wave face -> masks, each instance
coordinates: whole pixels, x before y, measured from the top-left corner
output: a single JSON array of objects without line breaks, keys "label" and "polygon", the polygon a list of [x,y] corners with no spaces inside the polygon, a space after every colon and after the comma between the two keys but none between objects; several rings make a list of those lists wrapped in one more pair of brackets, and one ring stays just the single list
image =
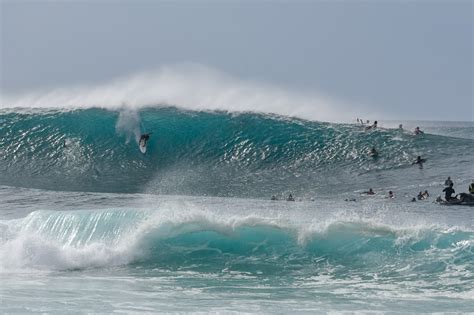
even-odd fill
[{"label": "wave face", "polygon": [[[441,170],[448,166],[451,170],[449,174],[460,173],[466,175],[466,166],[474,162],[472,155],[466,148],[474,145],[473,139],[428,134],[418,137],[392,129],[381,129],[369,132],[356,125],[323,123],[252,113],[201,112],[185,111],[168,107],[143,109],[139,112],[125,109],[114,111],[93,108],[67,111],[36,109],[4,110],[0,113],[0,184],[19,187],[98,192],[143,192],[196,195],[267,197],[274,194],[284,194],[290,191],[303,195],[317,192],[323,194],[341,190],[358,189],[370,184],[376,176],[383,174],[401,182],[414,171],[411,164],[418,154],[428,158],[425,168],[435,165]],[[137,142],[140,132],[153,132],[146,156],[139,152]],[[373,159],[366,154],[374,145],[380,153],[379,158]],[[470,125],[455,134],[470,133],[474,127]],[[440,177],[444,177],[443,171],[436,171]]]}]

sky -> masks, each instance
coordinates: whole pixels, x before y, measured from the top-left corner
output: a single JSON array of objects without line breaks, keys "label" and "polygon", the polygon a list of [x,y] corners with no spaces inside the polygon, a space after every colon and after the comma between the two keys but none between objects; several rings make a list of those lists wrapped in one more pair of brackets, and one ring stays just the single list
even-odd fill
[{"label": "sky", "polygon": [[[183,71],[183,65],[191,65],[194,80],[181,88],[183,94],[198,94],[188,87],[214,80],[212,93],[195,101],[202,103],[218,96],[221,102],[235,103],[246,100],[241,97],[230,100],[231,83],[223,87],[219,85],[223,77],[241,86],[259,86],[259,93],[274,94],[260,99],[269,103],[284,95],[287,103],[306,102],[305,112],[320,101],[308,102],[311,97],[332,100],[324,107],[314,106],[313,112],[329,110],[333,104],[345,104],[333,112],[348,112],[352,115],[383,119],[474,121],[473,72],[473,1],[192,1],[18,1],[0,0],[0,91],[2,96],[28,97],[32,100],[31,92],[88,86],[89,91],[79,90],[86,95],[95,86],[110,88],[109,82],[127,78],[120,88],[133,83],[138,75],[142,83],[154,71],[161,78],[155,82],[162,85],[169,77],[163,76],[163,69],[173,69],[173,77],[188,78],[189,70]],[[220,93],[215,94],[217,89],[226,90],[226,98]],[[272,111],[271,104],[261,110]],[[195,75],[195,69],[201,69],[201,75]],[[170,102],[183,100],[167,97]],[[138,86],[135,95],[144,88]],[[292,97],[304,94],[302,99]],[[192,102],[192,97],[182,101]],[[151,97],[143,101],[155,100]]]}]

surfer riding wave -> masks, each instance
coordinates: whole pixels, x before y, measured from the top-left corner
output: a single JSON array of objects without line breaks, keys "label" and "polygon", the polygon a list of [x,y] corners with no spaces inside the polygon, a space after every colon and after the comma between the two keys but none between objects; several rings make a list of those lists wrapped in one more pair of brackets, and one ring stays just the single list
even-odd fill
[{"label": "surfer riding wave", "polygon": [[146,148],[148,140],[149,140],[150,136],[153,133],[145,133],[141,135],[139,141],[139,147],[141,152],[144,153],[146,152]]}]

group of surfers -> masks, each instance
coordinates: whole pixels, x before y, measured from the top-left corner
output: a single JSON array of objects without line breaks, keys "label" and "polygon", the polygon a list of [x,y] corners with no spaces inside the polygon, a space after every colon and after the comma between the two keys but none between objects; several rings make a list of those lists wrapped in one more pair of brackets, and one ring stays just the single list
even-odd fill
[{"label": "group of surfers", "polygon": [[[374,122],[371,126],[370,121],[371,120],[367,120],[364,124],[364,121],[361,119],[357,118],[357,122],[363,126],[365,126],[365,130],[367,130],[376,129],[378,125],[377,126],[378,122],[376,121],[374,121]],[[423,134],[425,133],[421,130],[419,126],[417,126],[414,131],[415,136],[416,135]],[[399,130],[404,130],[402,124],[399,124]]]},{"label": "group of surfers", "polygon": [[[462,201],[469,197],[470,201],[474,197],[474,183],[471,183],[469,190],[470,195],[463,193],[454,196],[455,192],[452,181],[449,176],[445,183],[446,188],[441,191],[445,193],[445,202]],[[425,190],[425,192],[420,192],[417,197],[413,197],[412,201],[428,199],[429,195],[428,191]],[[423,164],[427,160],[418,155],[416,159],[411,165],[419,165],[420,168],[423,168]],[[371,126],[369,120],[367,120],[365,130],[368,130],[377,128],[377,120]],[[373,148],[369,152],[369,156],[374,157],[378,157],[378,153],[375,147],[371,147]],[[417,135],[424,134],[418,125],[414,130],[413,134]],[[389,191],[387,198],[394,198],[394,195],[392,191]],[[368,189],[370,190],[364,193],[369,195],[374,194],[373,189]],[[362,119],[357,118],[357,122],[365,125]],[[399,130],[403,130],[403,126],[401,123],[399,126]],[[441,197],[437,197],[437,202],[442,201]],[[456,198],[460,195],[460,199]]]},{"label": "group of surfers", "polygon": [[[465,199],[465,194],[459,194],[452,197],[455,192],[453,186],[453,182],[449,176],[445,182],[445,188],[441,191],[445,193],[445,200],[448,202],[455,200],[460,200],[457,199],[458,195]],[[145,133],[140,136],[139,142],[140,146],[146,146],[149,139],[151,133]],[[429,194],[426,189],[424,193],[420,191],[417,197],[413,197],[411,201],[413,202],[417,200],[423,200],[428,198]],[[423,163],[427,160],[420,157],[422,156],[417,156],[417,160],[412,163],[412,165],[418,164],[423,169]],[[374,157],[378,156],[378,152],[376,150],[374,146],[370,151],[369,155]],[[366,126],[366,130],[374,129],[377,128],[377,121],[373,121],[375,122],[371,125]],[[425,133],[417,126],[414,131],[415,136],[416,135]],[[469,187],[469,193],[474,196],[474,183],[471,183]],[[394,192],[390,190],[386,197],[391,199],[395,198]],[[362,193],[368,195],[374,195],[375,193],[371,187],[369,190]],[[289,201],[295,201],[294,197],[290,193],[286,200]],[[357,122],[364,124],[362,119],[357,118]],[[272,196],[271,200],[277,200],[276,196]],[[402,124],[400,124],[398,129],[403,130]],[[441,201],[441,197],[438,197],[436,201]],[[371,123],[367,119],[367,124]]]},{"label": "group of surfers", "polygon": [[[474,199],[474,182],[470,184],[468,191],[469,191],[469,194],[465,193],[461,193],[454,196],[455,192],[453,187],[454,185],[450,177],[448,177],[445,182],[445,188],[441,191],[445,193],[445,201],[439,196],[437,197],[436,202],[461,202]],[[416,202],[418,200],[426,200],[430,195],[426,189],[424,192],[420,191],[419,194],[411,199],[412,202]],[[370,189],[361,193],[361,195],[375,195],[376,193],[372,188],[368,188]],[[385,198],[392,199],[396,198],[394,193],[391,189]],[[290,193],[286,199],[286,201],[295,201],[295,199],[291,193]],[[346,199],[346,201],[356,201],[355,197],[350,199]],[[274,194],[271,198],[271,200],[278,200]],[[458,200],[458,196],[460,197]]]},{"label": "group of surfers", "polygon": [[[444,200],[439,196],[437,197],[436,202],[456,202],[471,201],[474,197],[474,182],[470,184],[468,189],[469,193],[462,193],[454,195],[455,191],[453,187],[455,185],[449,176],[444,182],[445,188],[441,191],[446,194]],[[427,190],[423,192],[419,191],[419,194],[411,199],[412,202],[416,202],[418,200],[425,200],[430,196]],[[376,194],[371,187],[369,190],[362,193],[362,194],[367,195],[374,195]],[[391,199],[395,198],[393,191],[389,191],[386,197]],[[458,200],[458,196],[460,197]]]},{"label": "group of surfers", "polygon": [[[417,158],[412,164],[413,165],[417,164],[421,168],[423,168],[423,163],[427,160],[418,155]],[[375,121],[371,126],[369,120],[365,123],[369,125],[365,127],[365,130],[369,130],[378,128],[377,127],[377,121]],[[376,158],[379,154],[375,147],[372,147],[369,151],[369,156]],[[424,132],[419,128],[421,127],[417,126],[414,131],[414,134],[417,135],[424,134]],[[357,118],[357,122],[362,124],[365,125],[362,119]],[[404,130],[402,124],[400,124],[398,129],[400,130]]]},{"label": "group of surfers", "polygon": [[[470,184],[469,189],[469,194],[463,193],[452,196],[455,194],[454,185],[450,177],[448,177],[445,182],[445,188],[441,191],[445,193],[445,202],[456,202],[461,201],[470,200],[474,199],[474,182]],[[365,122],[361,119],[357,118],[357,122],[365,126],[365,130],[377,129],[378,122],[376,120],[371,126],[369,119]],[[430,196],[427,190],[423,192],[419,191],[419,194],[411,199],[412,202],[416,202],[418,200],[425,200]],[[418,155],[416,159],[411,165],[419,165],[420,168],[423,168],[423,164],[427,160]],[[379,155],[375,147],[371,147],[373,148],[369,152],[369,156],[376,157]],[[418,125],[414,130],[413,134],[417,135],[424,134]],[[367,195],[375,195],[375,193],[371,187],[369,190],[361,193]],[[387,198],[391,199],[395,198],[393,191],[389,191],[386,197]],[[290,193],[286,200],[289,201],[295,201],[294,197]],[[439,202],[443,201],[440,196],[435,200]],[[403,130],[403,126],[401,123],[399,126],[399,130]],[[353,197],[352,199],[346,199],[346,201],[356,201]],[[272,196],[271,200],[277,200],[276,196]],[[460,195],[460,199],[456,198]]]},{"label": "group of surfers", "polygon": [[[375,121],[371,126],[369,119],[365,124],[362,119],[357,118],[357,122],[363,125],[368,124],[366,125],[365,130],[377,129],[377,121]],[[427,160],[421,157],[422,156],[417,156],[417,159],[411,164],[413,165],[417,164],[421,168],[423,168],[423,163]],[[369,150],[368,155],[375,158],[378,157],[379,154],[375,147],[373,147]],[[417,135],[424,134],[424,133],[420,128],[418,125],[414,130],[413,134]],[[400,124],[398,129],[400,130],[404,130],[402,124]]]}]

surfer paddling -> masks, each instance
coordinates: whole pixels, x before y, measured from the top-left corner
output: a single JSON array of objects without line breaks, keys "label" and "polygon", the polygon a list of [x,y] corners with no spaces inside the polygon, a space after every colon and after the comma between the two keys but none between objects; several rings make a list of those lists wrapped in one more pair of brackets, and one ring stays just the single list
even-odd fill
[{"label": "surfer paddling", "polygon": [[375,193],[372,188],[368,188],[370,189],[367,191],[362,192],[361,194],[368,195],[375,195]]},{"label": "surfer paddling", "polygon": [[417,126],[414,131],[414,134],[417,135],[424,134],[424,132],[420,129],[421,128]]}]

